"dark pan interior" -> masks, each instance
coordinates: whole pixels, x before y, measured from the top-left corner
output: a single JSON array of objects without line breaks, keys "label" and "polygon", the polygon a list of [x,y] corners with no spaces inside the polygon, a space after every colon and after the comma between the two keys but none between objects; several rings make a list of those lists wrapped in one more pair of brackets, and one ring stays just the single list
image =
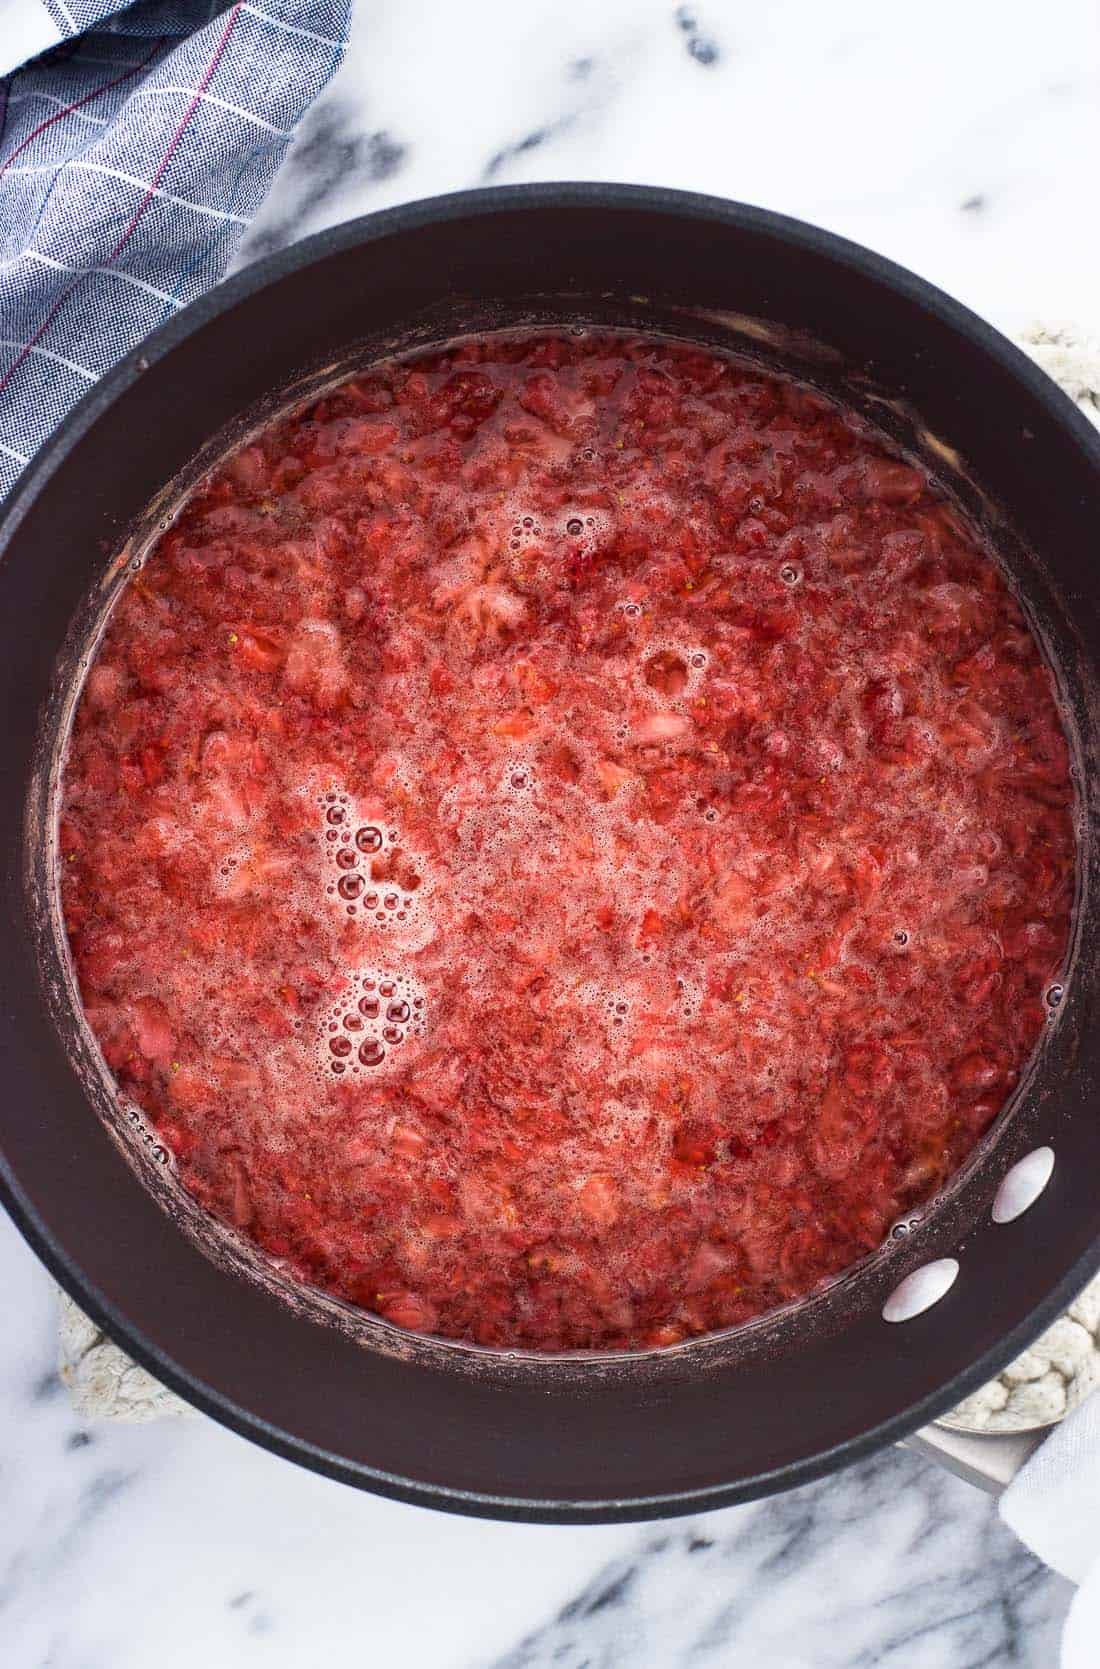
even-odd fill
[{"label": "dark pan interior", "polygon": [[[890,265],[814,230],[736,205],[637,188],[578,186],[477,193],[386,213],[312,240],[232,281],[173,321],[90,395],[26,474],[0,522],[4,792],[1,807],[6,948],[0,971],[0,1025],[6,1069],[0,1136],[4,1191],[17,1221],[62,1282],[133,1354],[209,1412],[280,1452],[363,1486],[463,1511],[551,1519],[642,1517],[715,1505],[806,1479],[914,1428],[988,1377],[1049,1322],[1100,1263],[1100,1202],[1093,1181],[1100,1145],[1092,1103],[1097,1060],[1094,812],[1100,622],[1090,576],[1100,509],[1100,446],[1072,405],[1012,347],[953,303]],[[49,765],[74,680],[127,539],[140,543],[212,453],[279,403],[358,359],[474,329],[579,316],[714,342],[793,372],[860,407],[901,444],[918,451],[988,530],[1056,665],[1078,761],[1083,855],[1075,953],[1063,1003],[1016,1106],[958,1183],[907,1238],[820,1297],[749,1329],[654,1355],[597,1361],[514,1358],[399,1336],[318,1301],[285,1302],[223,1238],[217,1251],[137,1130],[124,1135],[130,1163],[87,1102],[114,1116],[73,1012],[49,912]],[[963,1263],[958,1283],[933,1311],[901,1327],[880,1320],[882,1299],[909,1267],[948,1253]],[[1008,1165],[1042,1141],[1056,1150],[1055,1178],[1031,1212],[1007,1228],[990,1224],[988,1203]]]}]

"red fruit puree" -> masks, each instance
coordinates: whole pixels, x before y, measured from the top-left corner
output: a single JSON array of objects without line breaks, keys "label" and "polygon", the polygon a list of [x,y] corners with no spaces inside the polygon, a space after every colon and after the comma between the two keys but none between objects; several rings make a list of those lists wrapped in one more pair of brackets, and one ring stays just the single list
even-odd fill
[{"label": "red fruit puree", "polygon": [[369,370],[266,429],[204,482],[119,597],[75,717],[61,822],[64,911],[86,1016],[120,1087],[154,1122],[187,1190],[298,1276],[409,1329],[535,1351],[656,1347],[740,1322],[814,1289],[882,1241],[894,1220],[939,1189],[988,1129],[1036,1043],[1067,942],[1075,859],[1069,759],[1048,671],[999,570],[940,492],[856,419],[796,384],[682,344],[579,331],[480,340]]}]

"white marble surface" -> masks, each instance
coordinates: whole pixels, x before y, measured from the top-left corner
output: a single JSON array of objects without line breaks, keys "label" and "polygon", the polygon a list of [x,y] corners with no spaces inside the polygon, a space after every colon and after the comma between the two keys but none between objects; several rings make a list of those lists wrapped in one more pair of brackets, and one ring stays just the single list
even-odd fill
[{"label": "white marble surface", "polygon": [[1100,330],[1100,219],[1096,183],[1100,133],[1100,11],[1092,0],[926,0],[918,9],[866,0],[697,0],[462,0],[356,0],[356,24],[345,68],[316,106],[245,246],[244,258],[379,206],[482,184],[551,179],[616,179],[707,191],[788,212],[861,241],[941,285],[1006,330],[1016,330],[1038,315]]},{"label": "white marble surface", "polygon": [[[1069,1588],[1036,1565],[1000,1525],[987,1498],[900,1451],[778,1500],[662,1526],[568,1529],[472,1523],[365,1497],[280,1462],[205,1421],[82,1430],[54,1376],[55,1324],[50,1284],[9,1225],[0,1222],[0,1661],[6,1669],[305,1669],[379,1665],[379,1669],[677,1669],[686,1664],[754,1669],[1052,1669]],[[1093,0],[885,6],[877,0],[662,3],[646,0],[361,0],[348,64],[311,117],[246,246],[246,257],[373,207],[478,183],[562,177],[613,178],[698,188],[782,209],[852,236],[916,269],[1010,331],[1039,315],[1100,332],[1100,226],[1094,178],[1100,147],[1100,20]]]}]

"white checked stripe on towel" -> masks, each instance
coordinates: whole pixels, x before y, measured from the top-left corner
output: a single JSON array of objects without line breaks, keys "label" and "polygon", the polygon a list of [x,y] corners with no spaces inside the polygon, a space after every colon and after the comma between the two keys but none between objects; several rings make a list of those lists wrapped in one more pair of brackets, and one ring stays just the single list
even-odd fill
[{"label": "white checked stripe on towel", "polygon": [[14,50],[54,49],[0,79],[0,498],[79,397],[134,344],[221,277],[242,231],[257,210],[301,117],[341,60],[351,0],[234,0],[152,0],[111,17],[112,0],[0,0],[0,69],[11,67]]}]

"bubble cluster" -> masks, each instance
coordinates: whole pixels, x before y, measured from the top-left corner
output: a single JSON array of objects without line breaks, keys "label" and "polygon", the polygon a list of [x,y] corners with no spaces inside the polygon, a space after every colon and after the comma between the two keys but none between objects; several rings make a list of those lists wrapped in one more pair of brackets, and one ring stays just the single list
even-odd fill
[{"label": "bubble cluster", "polygon": [[571,548],[584,552],[593,552],[611,531],[611,519],[606,511],[583,508],[571,509],[567,507],[560,512],[563,519],[560,525],[561,532]]},{"label": "bubble cluster", "polygon": [[219,892],[229,892],[233,889],[236,873],[249,857],[249,847],[241,845],[224,852],[215,870],[214,883]]},{"label": "bubble cluster", "polygon": [[526,512],[517,512],[510,527],[509,548],[513,554],[519,555],[530,549],[538,547],[543,537],[543,526],[541,520],[534,515]]},{"label": "bubble cluster", "polygon": [[423,1036],[427,1021],[427,998],[422,984],[409,972],[372,968],[362,969],[349,976],[344,993],[322,1017],[320,1028],[320,1055],[324,1067],[335,1076],[383,1066],[409,1040]]},{"label": "bubble cluster", "polygon": [[591,1019],[601,1021],[612,1038],[625,1033],[638,1006],[638,995],[623,985],[612,986],[600,981],[586,981],[576,991],[576,1001],[580,1012]]},{"label": "bubble cluster", "polygon": [[174,1173],[177,1169],[176,1159],[171,1149],[164,1144],[156,1129],[140,1107],[134,1103],[122,1103],[125,1115],[134,1133],[143,1145],[155,1163]]},{"label": "bubble cluster", "polygon": [[332,866],[324,891],[352,917],[397,936],[410,949],[431,934],[424,907],[430,888],[424,887],[423,863],[402,848],[398,829],[358,816],[349,796],[332,790],[323,797],[325,832],[324,854]]}]

